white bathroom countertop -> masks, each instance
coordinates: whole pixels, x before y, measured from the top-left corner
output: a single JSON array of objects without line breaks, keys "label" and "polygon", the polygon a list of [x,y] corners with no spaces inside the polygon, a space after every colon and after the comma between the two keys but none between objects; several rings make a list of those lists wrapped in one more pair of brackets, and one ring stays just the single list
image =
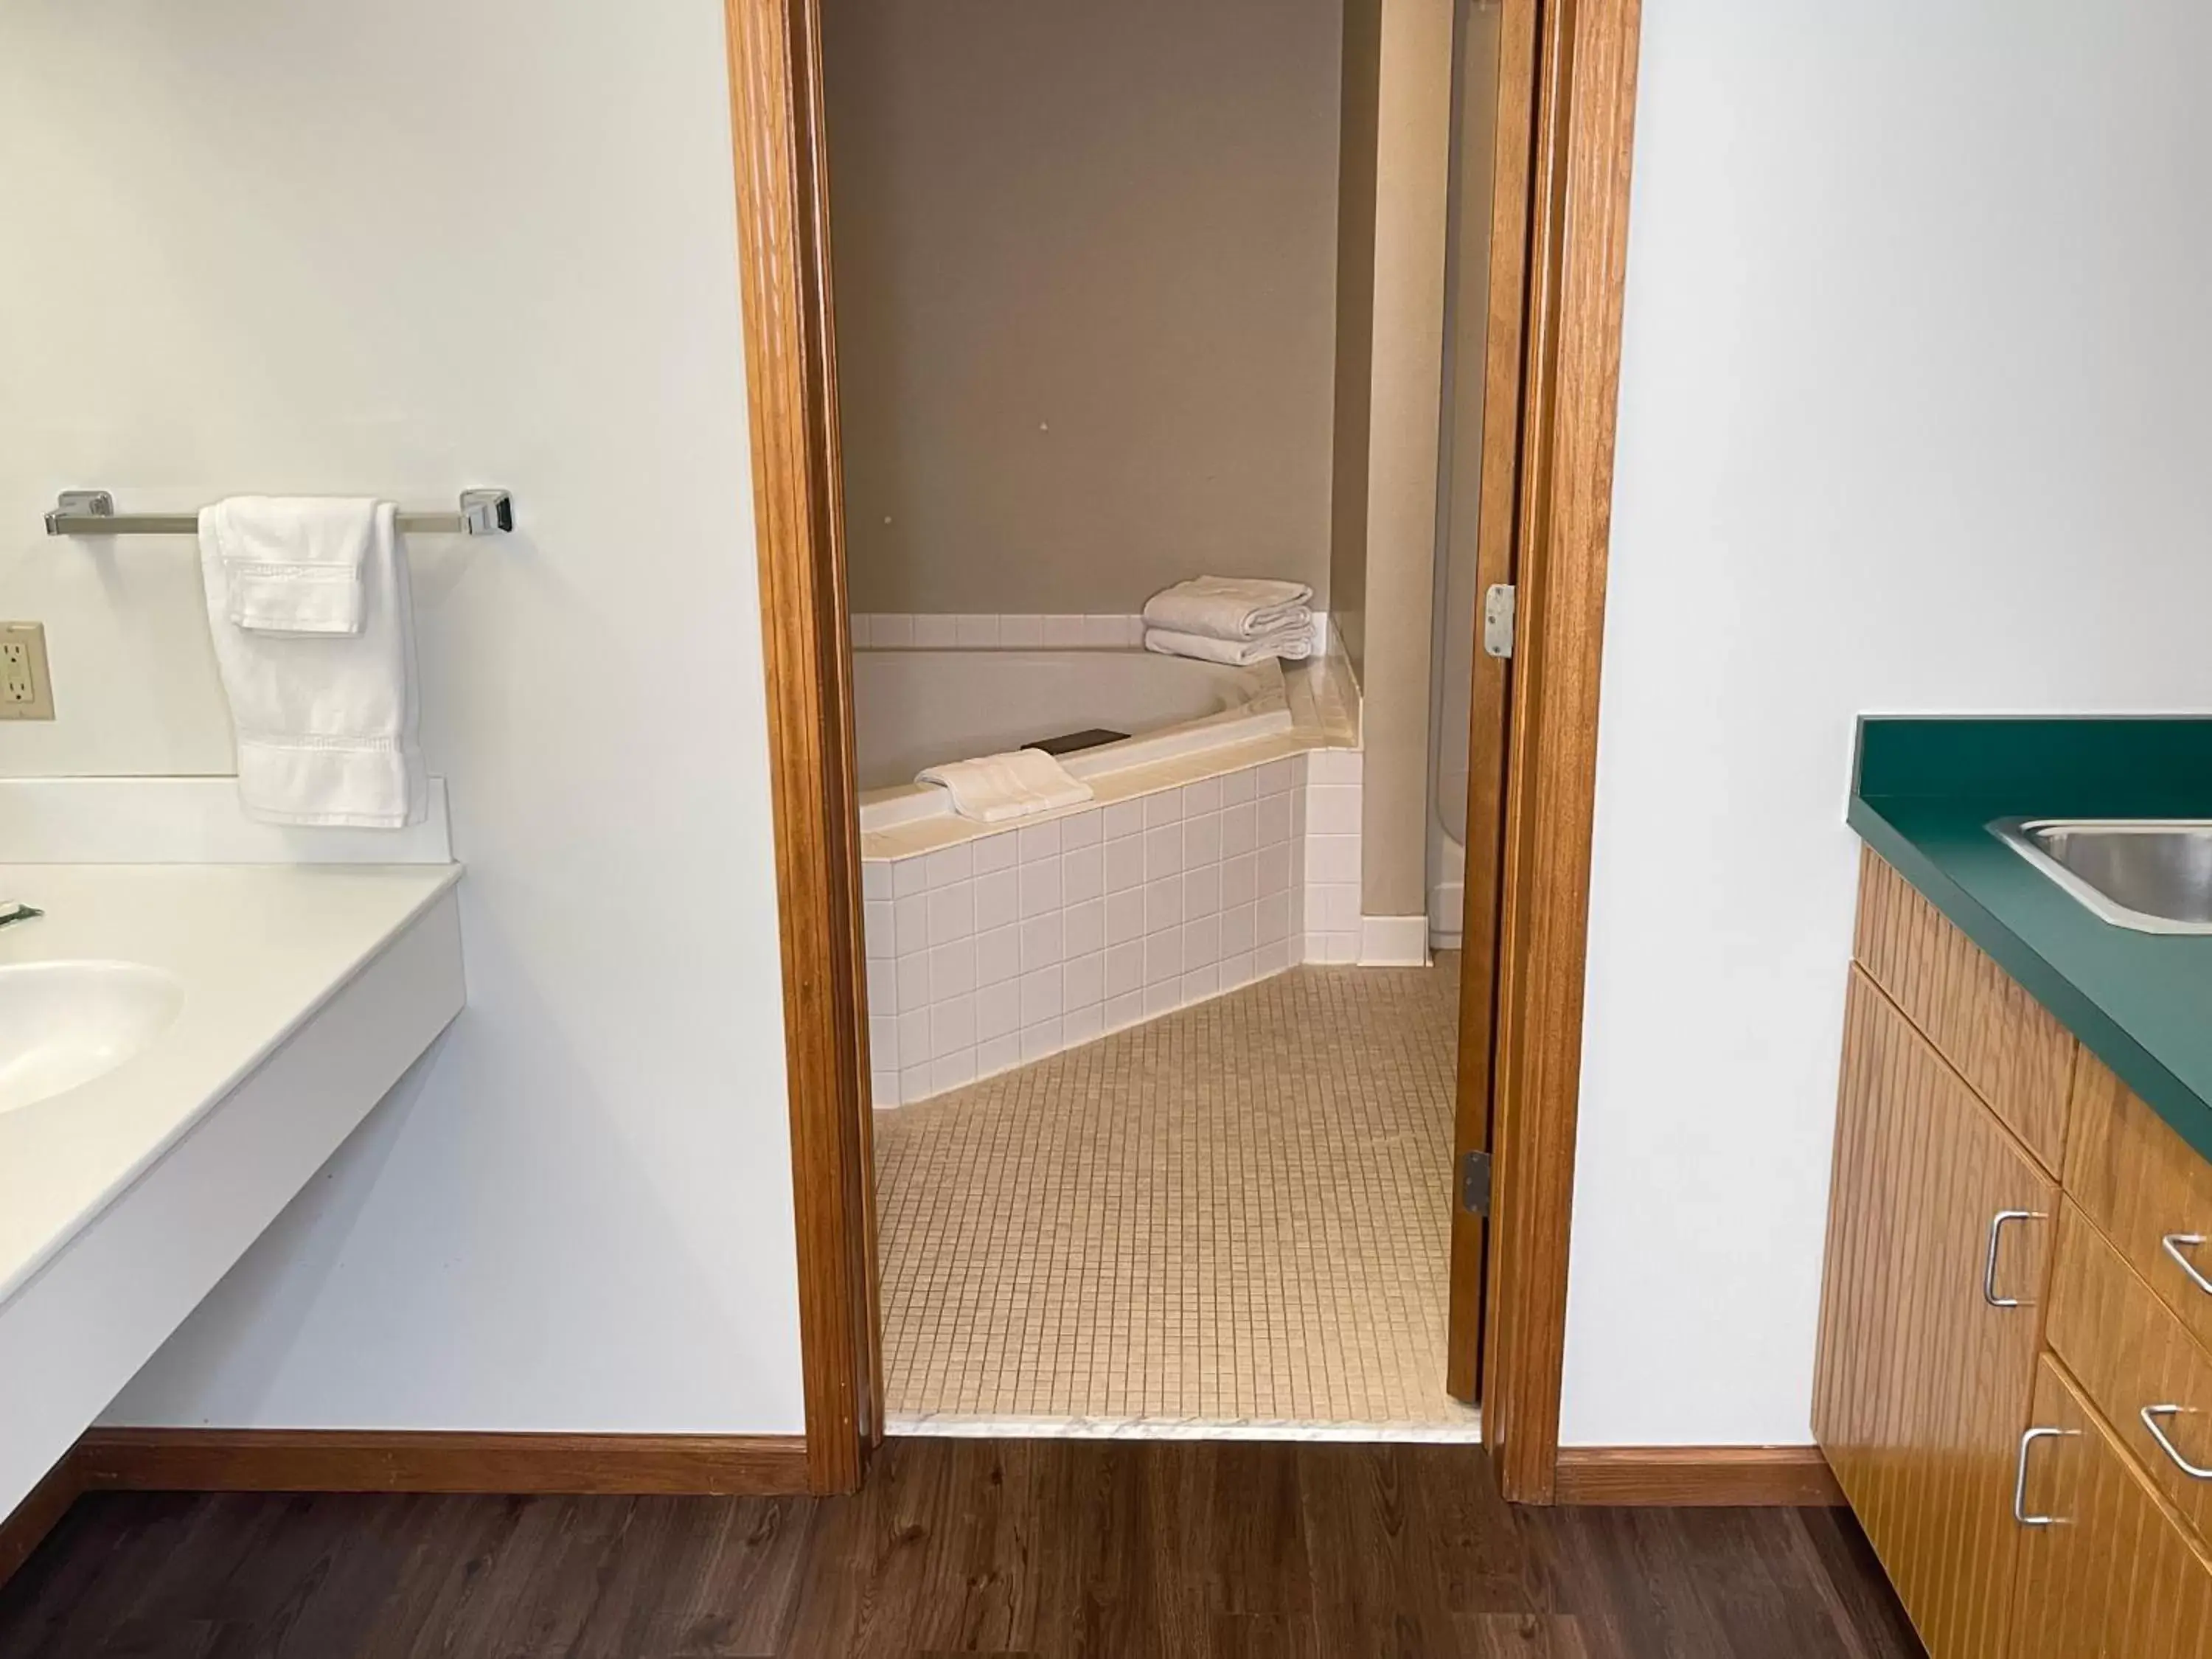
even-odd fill
[{"label": "white bathroom countertop", "polygon": [[0,965],[88,958],[137,963],[167,970],[182,982],[182,1004],[173,1023],[141,1053],[89,1083],[0,1115],[0,1306],[4,1306],[54,1257],[459,879],[459,865],[143,865],[0,864],[0,898],[27,902],[46,915],[0,931]]}]

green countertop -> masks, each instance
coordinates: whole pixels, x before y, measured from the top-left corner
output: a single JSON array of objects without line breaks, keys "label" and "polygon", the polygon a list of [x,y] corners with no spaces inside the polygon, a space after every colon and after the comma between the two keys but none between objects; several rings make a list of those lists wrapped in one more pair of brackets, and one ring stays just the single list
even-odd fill
[{"label": "green countertop", "polygon": [[2106,923],[1989,831],[1990,822],[2002,817],[2212,817],[2212,718],[1863,718],[1848,821],[1862,837],[2027,989],[2206,1158],[2212,1159],[2212,935],[2154,935]]}]

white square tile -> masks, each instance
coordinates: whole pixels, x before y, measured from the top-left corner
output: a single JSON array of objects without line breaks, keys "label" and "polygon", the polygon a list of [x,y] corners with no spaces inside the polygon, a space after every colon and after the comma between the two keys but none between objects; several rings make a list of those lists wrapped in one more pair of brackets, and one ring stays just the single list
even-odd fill
[{"label": "white square tile", "polygon": [[1358,784],[1363,780],[1362,752],[1355,750],[1322,750],[1310,751],[1307,757],[1309,781],[1314,784]]},{"label": "white square tile", "polygon": [[1047,647],[1080,647],[1085,642],[1085,632],[1084,618],[1081,615],[1048,614],[1042,617],[1043,642]]},{"label": "white square tile", "polygon": [[1257,896],[1257,859],[1249,852],[1224,860],[1222,866],[1222,904],[1226,908],[1248,903]]},{"label": "white square tile", "polygon": [[1142,988],[1139,987],[1127,993],[1109,998],[1105,1006],[1105,1024],[1108,1030],[1120,1030],[1141,1021],[1146,1016]]},{"label": "white square tile", "polygon": [[963,1048],[972,1047],[975,1040],[975,1010],[973,994],[957,996],[933,1006],[930,1011],[931,1054],[933,1060]]},{"label": "white square tile", "polygon": [[1258,797],[1264,798],[1285,793],[1290,789],[1293,781],[1293,763],[1286,759],[1267,763],[1257,769],[1255,781],[1255,793]]},{"label": "white square tile", "polygon": [[1109,945],[1105,954],[1103,988],[1109,1000],[1141,989],[1144,982],[1144,949],[1140,940]]},{"label": "white square tile", "polygon": [[1062,850],[1060,824],[1055,823],[1024,826],[1018,832],[1018,861],[1024,865],[1045,859],[1056,859]]},{"label": "white square tile", "polygon": [[983,837],[972,843],[975,872],[979,875],[1013,867],[1018,860],[1016,832],[1009,830]]},{"label": "white square tile", "polygon": [[1291,837],[1294,841],[1303,840],[1307,831],[1307,811],[1309,792],[1302,787],[1291,791],[1287,798],[1290,803]]},{"label": "white square tile", "polygon": [[1097,898],[1103,891],[1103,848],[1095,845],[1065,852],[1060,865],[1062,902],[1071,904]]},{"label": "white square tile", "polygon": [[1181,792],[1182,814],[1186,819],[1200,814],[1209,814],[1218,811],[1223,802],[1220,781],[1217,778],[1206,780],[1183,786]]},{"label": "white square tile", "polygon": [[1062,906],[1061,860],[1053,857],[1024,864],[1019,867],[1020,912],[1024,919],[1058,911]]},{"label": "white square tile", "polygon": [[1247,951],[1225,956],[1220,966],[1222,989],[1226,990],[1251,982],[1255,979],[1257,972],[1254,951]]},{"label": "white square tile", "polygon": [[1000,643],[1000,619],[996,615],[960,614],[954,617],[956,643],[962,647],[996,647]]},{"label": "white square tile", "polygon": [[1286,892],[1264,896],[1257,901],[1255,909],[1258,946],[1261,948],[1281,944],[1287,939],[1289,932],[1289,899]]},{"label": "white square tile", "polygon": [[1085,644],[1094,648],[1120,648],[1127,644],[1127,627],[1124,617],[1118,614],[1108,615],[1086,615],[1085,618]]},{"label": "white square tile", "polygon": [[1167,931],[1149,934],[1145,941],[1144,981],[1148,987],[1177,981],[1183,969],[1181,928],[1173,928]]},{"label": "white square tile", "polygon": [[1025,1028],[1048,1018],[1056,1019],[1063,1011],[1063,975],[1061,968],[1055,965],[1025,973],[1019,982],[1022,1024]]},{"label": "white square tile", "polygon": [[1289,920],[1288,934],[1294,940],[1310,927],[1317,926],[1318,902],[1309,888],[1301,883],[1294,882],[1288,890]]},{"label": "white square tile", "polygon": [[917,648],[950,648],[957,644],[957,627],[953,615],[939,613],[918,613],[914,616],[912,643]]},{"label": "white square tile", "polygon": [[863,920],[866,955],[871,960],[893,957],[896,955],[896,944],[895,905],[891,900],[864,900]]},{"label": "white square tile", "polygon": [[933,949],[930,953],[931,1000],[934,1005],[974,990],[976,983],[976,952],[975,939],[967,937]]},{"label": "white square tile", "polygon": [[1102,949],[1105,943],[1104,899],[1095,898],[1068,906],[1064,914],[1066,952],[1071,957]]},{"label": "white square tile", "polygon": [[1015,869],[1001,869],[975,878],[975,925],[979,932],[998,927],[1018,919],[1019,878]]},{"label": "white square tile", "polygon": [[1184,919],[1182,879],[1180,876],[1170,876],[1148,883],[1145,889],[1145,930],[1148,935],[1179,926]]},{"label": "white square tile", "polygon": [[1218,913],[1222,903],[1222,867],[1216,863],[1188,872],[1183,878],[1183,913],[1186,920]]},{"label": "white square tile", "polygon": [[1086,1006],[1069,1011],[1062,1018],[1063,1046],[1070,1048],[1094,1040],[1103,1033],[1103,1006],[1095,1003]]},{"label": "white square tile", "polygon": [[999,617],[999,644],[1003,648],[1034,648],[1043,645],[1043,620],[1041,615],[1008,614]]},{"label": "white square tile", "polygon": [[978,934],[976,940],[975,975],[979,988],[1015,979],[1020,971],[1019,929],[1015,924],[1008,923]]},{"label": "white square tile", "polygon": [[1361,838],[1356,836],[1320,835],[1309,836],[1305,842],[1305,877],[1310,883],[1358,883],[1361,878]]},{"label": "white square tile", "polygon": [[1285,892],[1291,884],[1291,848],[1286,843],[1262,848],[1256,855],[1256,880],[1258,895],[1264,896]]},{"label": "white square tile", "polygon": [[871,1013],[889,1015],[897,1013],[900,1005],[897,992],[897,963],[892,960],[884,958],[872,958],[866,963],[866,1000]]},{"label": "white square tile", "polygon": [[1109,895],[1104,902],[1105,940],[1109,945],[1142,938],[1145,930],[1146,909],[1144,890],[1140,888],[1131,889]]},{"label": "white square tile", "polygon": [[851,611],[847,617],[848,645],[850,649],[857,651],[872,648],[872,614]]},{"label": "white square tile", "polygon": [[901,1059],[901,1071],[919,1062],[927,1062],[933,1057],[931,1043],[932,1025],[929,1009],[923,1007],[908,1011],[898,1016],[897,1048]]},{"label": "white square tile", "polygon": [[1249,852],[1256,847],[1256,808],[1253,802],[1248,800],[1225,805],[1220,816],[1222,851],[1224,857]]},{"label": "white square tile", "polygon": [[1358,786],[1339,785],[1318,785],[1310,787],[1306,793],[1307,807],[1306,825],[1310,833],[1327,835],[1358,835],[1361,830],[1361,790]]},{"label": "white square tile", "polygon": [[931,1071],[933,1089],[938,1092],[963,1086],[975,1080],[976,1074],[976,1053],[972,1047],[933,1061]]},{"label": "white square tile", "polygon": [[1011,980],[982,987],[975,995],[976,1035],[979,1041],[995,1040],[1018,1032],[1020,1022],[1020,992],[1018,981]]},{"label": "white square tile", "polygon": [[931,975],[929,954],[925,951],[897,958],[897,991],[896,1001],[899,1012],[907,1013],[926,1010],[933,1000],[933,981]]},{"label": "white square tile", "polygon": [[1147,1018],[1157,1018],[1183,1006],[1181,993],[1181,979],[1179,975],[1157,984],[1148,985],[1143,994],[1145,1012]]},{"label": "white square tile", "polygon": [[1061,914],[1056,911],[1022,921],[1020,927],[1022,969],[1024,975],[1060,963],[1064,958],[1064,924]]},{"label": "white square tile", "polygon": [[1098,846],[1103,839],[1103,811],[1093,810],[1074,814],[1059,821],[1063,853]]},{"label": "white square tile", "polygon": [[871,860],[863,861],[863,897],[869,901],[888,901],[895,896],[893,880],[893,866],[889,860]]},{"label": "white square tile", "polygon": [[899,1098],[902,1103],[916,1102],[927,1097],[935,1091],[933,1079],[933,1067],[928,1061],[911,1062],[902,1067],[899,1075]]},{"label": "white square tile", "polygon": [[892,867],[895,897],[903,897],[922,892],[927,887],[927,855],[917,855],[894,860]]},{"label": "white square tile", "polygon": [[1223,832],[1221,813],[1207,812],[1200,815],[1186,817],[1183,825],[1183,856],[1186,868],[1218,863],[1223,854]]},{"label": "white square tile", "polygon": [[1144,828],[1145,819],[1144,799],[1140,797],[1110,804],[1103,809],[1104,830],[1108,842],[1139,835]]},{"label": "white square tile", "polygon": [[928,941],[932,946],[972,935],[975,931],[974,884],[970,880],[930,891],[928,897]]},{"label": "white square tile", "polygon": [[[1330,931],[1349,933],[1357,939],[1361,929],[1361,889],[1357,884],[1323,884],[1317,890],[1323,896],[1323,907],[1320,920],[1321,926]],[[1309,924],[1312,922],[1310,890]]]},{"label": "white square tile", "polygon": [[870,648],[910,648],[914,644],[914,618],[909,613],[874,613],[870,623]]},{"label": "white square tile", "polygon": [[894,901],[894,935],[896,955],[903,957],[925,950],[928,943],[928,895],[916,891]]},{"label": "white square tile", "polygon": [[1255,961],[1259,975],[1263,976],[1283,970],[1291,965],[1291,953],[1287,939],[1279,939],[1271,942],[1264,941],[1255,950]]},{"label": "white square tile", "polygon": [[1182,815],[1182,793],[1179,789],[1167,788],[1143,796],[1146,824],[1148,829],[1180,823]]},{"label": "white square tile", "polygon": [[1147,882],[1177,873],[1184,867],[1182,830],[1180,823],[1147,829],[1143,838],[1145,875]]},{"label": "white square tile", "polygon": [[899,1066],[897,1034],[898,1022],[895,1017],[871,1013],[869,1021],[870,1063],[872,1070],[888,1070],[895,1073]]},{"label": "white square tile", "polygon": [[1292,832],[1291,799],[1289,795],[1262,797],[1255,806],[1255,831],[1257,844],[1262,848],[1285,844],[1291,840]]},{"label": "white square tile", "polygon": [[1183,975],[1181,982],[1181,997],[1185,1005],[1207,999],[1218,994],[1219,988],[1218,966],[1209,964]]},{"label": "white square tile", "polygon": [[1218,915],[1208,915],[1186,923],[1182,933],[1184,968],[1186,971],[1211,965],[1218,960],[1221,953],[1219,919]]},{"label": "white square tile", "polygon": [[1140,836],[1108,842],[1103,849],[1103,884],[1109,894],[1139,886],[1144,879],[1144,842]]},{"label": "white square tile", "polygon": [[1094,952],[1071,958],[1064,964],[1063,1005],[1067,1009],[1084,1007],[1101,1002],[1104,994],[1104,963],[1103,952]]},{"label": "white square tile", "polygon": [[1018,1036],[1011,1032],[978,1043],[977,1052],[978,1077],[989,1076],[1012,1068],[1022,1062]]},{"label": "white square tile", "polygon": [[1024,1062],[1041,1059],[1060,1051],[1064,1046],[1061,1021],[1056,1017],[1024,1027],[1020,1035],[1021,1053]]},{"label": "white square tile", "polygon": [[1245,768],[1226,774],[1219,779],[1224,806],[1253,801],[1255,793],[1256,769]]},{"label": "white square tile", "polygon": [[973,872],[972,845],[965,842],[927,854],[923,860],[926,887],[933,890],[969,878]]},{"label": "white square tile", "polygon": [[1224,909],[1221,914],[1221,948],[1224,958],[1251,951],[1257,943],[1255,903],[1248,902]]},{"label": "white square tile", "polygon": [[900,1103],[899,1073],[896,1070],[878,1070],[872,1073],[870,1102],[872,1108],[890,1108]]},{"label": "white square tile", "polygon": [[1304,751],[1290,758],[1289,763],[1291,769],[1291,784],[1293,790],[1303,789],[1308,782],[1308,758],[1310,751]]}]

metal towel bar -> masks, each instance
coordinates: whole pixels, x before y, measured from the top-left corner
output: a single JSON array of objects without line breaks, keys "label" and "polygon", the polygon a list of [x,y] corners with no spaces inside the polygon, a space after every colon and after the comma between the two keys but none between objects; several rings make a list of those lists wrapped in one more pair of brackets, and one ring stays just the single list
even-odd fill
[{"label": "metal towel bar", "polygon": [[[95,536],[197,533],[198,514],[118,514],[112,493],[105,490],[69,490],[61,493],[56,508],[44,515],[49,536]],[[479,535],[510,532],[514,529],[513,499],[505,489],[477,489],[462,491],[456,512],[400,511],[396,516],[399,530],[410,532]]]}]

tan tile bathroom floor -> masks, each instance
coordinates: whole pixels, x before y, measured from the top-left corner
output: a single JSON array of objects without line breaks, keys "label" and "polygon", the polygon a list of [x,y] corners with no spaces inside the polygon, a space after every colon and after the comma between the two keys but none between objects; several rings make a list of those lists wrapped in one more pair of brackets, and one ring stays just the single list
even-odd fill
[{"label": "tan tile bathroom floor", "polygon": [[1428,969],[1302,968],[914,1106],[878,1113],[876,1121],[886,1381],[894,1426],[912,1430],[931,1419],[1041,1419],[1102,1429],[1340,1425],[1471,1430],[1476,1418],[1443,1392],[1452,1079],[1456,1038],[1456,957]]}]

